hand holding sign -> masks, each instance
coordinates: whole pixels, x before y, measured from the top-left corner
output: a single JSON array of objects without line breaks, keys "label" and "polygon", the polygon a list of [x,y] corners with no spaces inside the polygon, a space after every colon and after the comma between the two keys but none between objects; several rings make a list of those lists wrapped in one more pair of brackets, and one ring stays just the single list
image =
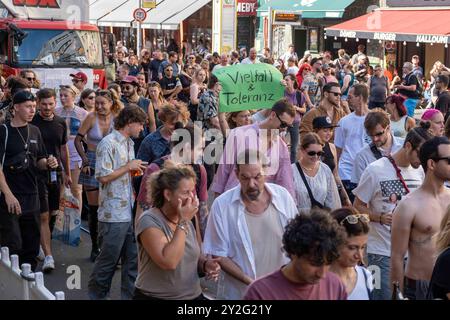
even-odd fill
[{"label": "hand holding sign", "polygon": [[284,88],[281,83],[283,76],[273,65],[263,64],[238,65],[222,68],[212,73],[218,78],[222,85],[222,89],[219,100],[220,108],[220,112],[233,112],[254,109],[264,109],[271,108],[273,104],[284,96]]}]

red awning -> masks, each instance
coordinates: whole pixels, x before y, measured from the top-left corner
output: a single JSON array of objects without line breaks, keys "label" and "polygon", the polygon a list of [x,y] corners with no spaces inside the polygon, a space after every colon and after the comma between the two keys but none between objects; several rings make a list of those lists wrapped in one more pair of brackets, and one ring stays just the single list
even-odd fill
[{"label": "red awning", "polygon": [[354,19],[326,28],[326,36],[332,36],[350,38],[372,39],[390,41],[400,41],[426,43],[450,43],[450,10],[376,10],[376,11]]}]

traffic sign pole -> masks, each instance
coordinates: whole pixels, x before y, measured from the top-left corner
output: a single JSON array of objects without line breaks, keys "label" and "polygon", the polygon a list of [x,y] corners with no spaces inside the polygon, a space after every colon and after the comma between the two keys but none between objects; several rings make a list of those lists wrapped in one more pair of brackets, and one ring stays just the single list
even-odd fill
[{"label": "traffic sign pole", "polygon": [[[141,35],[142,23],[140,20],[138,23],[138,27],[137,44],[137,53],[139,60],[141,57],[140,58],[141,53]],[[139,0],[139,9],[142,9],[142,2],[143,1]]]}]

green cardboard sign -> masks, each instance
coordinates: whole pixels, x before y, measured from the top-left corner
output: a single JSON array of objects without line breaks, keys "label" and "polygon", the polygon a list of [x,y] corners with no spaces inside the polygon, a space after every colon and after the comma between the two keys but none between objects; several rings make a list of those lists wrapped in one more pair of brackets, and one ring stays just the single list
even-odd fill
[{"label": "green cardboard sign", "polygon": [[268,64],[263,63],[259,64],[250,64],[246,65],[240,64],[219,69],[213,73],[218,79],[222,86],[219,99],[220,108],[220,112],[232,112],[255,109],[264,109],[271,108],[275,102],[284,97],[284,87],[281,83],[283,76],[276,68]]}]

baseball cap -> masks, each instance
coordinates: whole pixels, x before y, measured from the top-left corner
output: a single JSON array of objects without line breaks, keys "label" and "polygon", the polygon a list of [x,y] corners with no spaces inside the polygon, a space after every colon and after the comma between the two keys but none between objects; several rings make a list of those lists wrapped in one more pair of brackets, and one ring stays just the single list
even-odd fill
[{"label": "baseball cap", "polygon": [[88,79],[86,74],[82,72],[79,72],[75,74],[71,74],[69,75],[75,79],[80,80],[82,80],[83,82],[87,82]]},{"label": "baseball cap", "polygon": [[29,101],[36,101],[36,98],[34,94],[28,90],[22,90],[18,92],[13,96],[13,105],[20,104]]},{"label": "baseball cap", "polygon": [[338,127],[337,125],[333,125],[331,120],[330,117],[324,116],[320,116],[322,117],[317,117],[313,119],[313,129],[318,129],[331,128]]},{"label": "baseball cap", "polygon": [[138,79],[136,77],[132,76],[127,76],[119,83],[123,84],[126,83],[136,85],[136,86],[139,85]]}]

